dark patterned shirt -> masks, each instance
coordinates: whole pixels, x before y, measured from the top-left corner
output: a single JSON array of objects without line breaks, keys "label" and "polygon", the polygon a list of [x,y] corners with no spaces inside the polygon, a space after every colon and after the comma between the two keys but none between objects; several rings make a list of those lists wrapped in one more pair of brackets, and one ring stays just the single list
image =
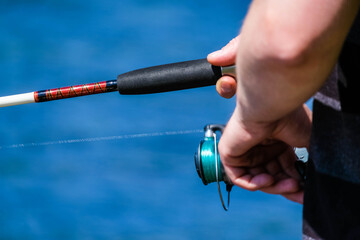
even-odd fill
[{"label": "dark patterned shirt", "polygon": [[314,97],[313,114],[313,124],[305,190],[303,220],[303,239],[360,239],[360,14],[359,14],[345,42],[337,65],[325,84]]}]

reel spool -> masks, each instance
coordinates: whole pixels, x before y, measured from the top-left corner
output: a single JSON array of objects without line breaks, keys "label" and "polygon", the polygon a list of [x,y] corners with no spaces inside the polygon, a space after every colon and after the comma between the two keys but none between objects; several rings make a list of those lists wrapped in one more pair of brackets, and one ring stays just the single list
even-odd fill
[{"label": "reel spool", "polygon": [[[228,210],[230,201],[230,192],[233,185],[231,181],[228,177],[225,172],[219,156],[218,149],[218,142],[216,132],[223,132],[226,125],[214,124],[204,126],[205,135],[204,133],[204,139],[200,142],[198,150],[195,154],[195,164],[197,172],[199,176],[205,185],[213,182],[217,182],[218,189],[221,202],[224,209],[226,211]],[[226,185],[226,189],[228,193],[228,198],[227,205],[226,207],[221,192],[220,183],[222,180]]]}]

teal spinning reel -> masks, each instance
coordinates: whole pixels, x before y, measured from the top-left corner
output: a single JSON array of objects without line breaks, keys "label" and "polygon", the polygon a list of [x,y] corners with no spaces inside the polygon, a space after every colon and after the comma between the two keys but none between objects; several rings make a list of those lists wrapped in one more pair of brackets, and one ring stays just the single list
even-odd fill
[{"label": "teal spinning reel", "polygon": [[[217,137],[216,132],[223,132],[226,125],[212,124],[210,125],[206,125],[204,129],[205,133],[204,139],[200,143],[198,150],[195,154],[195,163],[197,172],[199,176],[205,185],[213,182],[217,182],[218,189],[221,202],[224,209],[226,211],[228,210],[230,201],[230,192],[233,185],[231,181],[225,172],[219,156],[218,149],[218,141]],[[220,183],[221,181],[225,182],[228,195],[227,207],[226,207],[221,192]]]},{"label": "teal spinning reel", "polygon": [[[213,182],[217,183],[220,199],[223,207],[226,212],[229,208],[230,198],[230,192],[233,186],[233,184],[230,179],[226,174],[223,166],[220,160],[218,149],[218,145],[217,132],[222,133],[226,125],[215,124],[211,124],[204,127],[204,139],[200,142],[198,150],[195,154],[195,164],[197,172],[203,183],[206,185]],[[306,165],[308,158],[308,153],[306,148],[294,148],[294,151],[298,159],[295,163],[295,167],[297,170],[303,181],[306,179]],[[222,180],[226,185],[226,189],[228,196],[227,206],[225,206],[220,186]]]}]

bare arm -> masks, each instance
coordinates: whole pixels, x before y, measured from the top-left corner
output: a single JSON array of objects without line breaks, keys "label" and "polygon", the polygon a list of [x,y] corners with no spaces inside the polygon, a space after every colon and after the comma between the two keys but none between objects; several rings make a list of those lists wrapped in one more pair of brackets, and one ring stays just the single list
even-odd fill
[{"label": "bare arm", "polygon": [[238,93],[237,97],[241,119],[246,121],[263,122],[274,121],[286,115],[311,97],[324,82],[336,62],[345,38],[359,7],[359,0],[303,0],[299,1],[283,0],[254,0],[247,16],[241,32],[241,37],[237,55]]},{"label": "bare arm", "polygon": [[[302,104],[319,89],[326,79],[337,60],[343,43],[359,8],[359,0],[254,0],[246,18],[240,35],[237,40],[236,62],[237,66],[237,105],[233,115],[228,123],[219,145],[219,152],[226,171],[235,185],[251,190],[260,190],[270,193],[281,194],[294,201],[302,202],[303,193],[299,179],[294,167],[295,156],[292,151],[292,147],[308,147],[310,137],[312,117],[310,111]],[[234,44],[219,53],[208,56],[208,60],[213,63],[228,62],[234,58],[233,54],[226,53],[232,49]],[[221,79],[219,86],[226,82],[231,86],[235,84],[228,79]]]}]

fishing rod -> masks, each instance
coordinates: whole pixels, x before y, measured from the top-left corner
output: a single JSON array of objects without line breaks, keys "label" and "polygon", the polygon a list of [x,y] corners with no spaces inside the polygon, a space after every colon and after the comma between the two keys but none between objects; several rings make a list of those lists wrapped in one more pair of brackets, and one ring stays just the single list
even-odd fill
[{"label": "fishing rod", "polygon": [[[0,97],[0,107],[2,107],[32,103],[43,102],[109,92],[119,91],[120,94],[127,95],[147,94],[174,91],[215,85],[218,79],[225,75],[236,77],[234,65],[222,67],[212,65],[205,59],[195,60],[162,65],[135,70],[118,75],[117,80],[112,80],[86,84],[43,90],[33,92]],[[218,146],[217,132],[222,133],[226,125],[213,124],[204,126],[204,140],[201,141],[195,156],[195,164],[197,172],[203,183],[206,185],[213,182],[217,182],[218,189],[222,205],[225,210],[228,210],[230,199],[230,194],[233,184],[225,172],[218,153]],[[303,148],[301,153],[298,152],[299,148],[294,150],[300,160],[295,162],[295,166],[299,173],[302,177],[306,176],[304,163],[307,159],[307,150]],[[225,182],[228,197],[226,206],[221,193],[220,182]]]},{"label": "fishing rod", "polygon": [[205,59],[195,60],[162,65],[135,70],[118,75],[116,80],[103,81],[99,82],[44,90],[0,97],[0,107],[5,107],[9,106],[50,101],[83,96],[117,91],[121,94],[126,95],[131,95],[157,93],[173,91],[215,85],[218,79],[224,75],[230,75],[235,77],[235,65],[222,67],[212,65]]}]

